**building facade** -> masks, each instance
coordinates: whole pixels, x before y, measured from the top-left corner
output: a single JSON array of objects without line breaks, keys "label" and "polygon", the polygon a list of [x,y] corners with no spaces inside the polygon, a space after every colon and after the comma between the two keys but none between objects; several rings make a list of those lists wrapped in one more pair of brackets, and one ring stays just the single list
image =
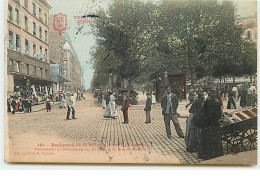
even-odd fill
[{"label": "building facade", "polygon": [[64,88],[67,93],[67,91],[71,92],[75,92],[78,90],[82,90],[83,87],[82,86],[83,75],[78,58],[71,42],[69,37],[67,33],[63,33],[64,45],[63,47],[64,51],[63,63],[64,67],[63,76],[66,81],[64,84],[65,88]]},{"label": "building facade", "polygon": [[[57,91],[65,91],[65,87],[64,86],[66,82],[69,82],[63,77],[64,69],[64,60],[63,62],[64,56],[64,51],[63,46],[64,44],[63,35],[59,35],[59,32],[54,30],[54,28],[50,27],[49,32],[49,38],[50,56],[49,54],[50,62],[50,72],[51,80],[53,83]],[[50,26],[53,26],[53,16],[50,16],[49,22]]]},{"label": "building facade", "polygon": [[257,17],[255,16],[256,17],[252,17],[242,18],[238,19],[235,21],[236,25],[242,25],[245,29],[245,30],[242,37],[246,40],[254,43],[257,43]]},{"label": "building facade", "polygon": [[8,3],[7,30],[7,41],[6,42],[7,58],[8,88],[8,93],[19,92],[22,94],[34,94],[37,92],[47,93],[50,89],[51,84],[49,70],[50,72],[49,47],[49,43],[48,39],[49,31],[49,16],[50,4],[45,0],[9,0]]}]

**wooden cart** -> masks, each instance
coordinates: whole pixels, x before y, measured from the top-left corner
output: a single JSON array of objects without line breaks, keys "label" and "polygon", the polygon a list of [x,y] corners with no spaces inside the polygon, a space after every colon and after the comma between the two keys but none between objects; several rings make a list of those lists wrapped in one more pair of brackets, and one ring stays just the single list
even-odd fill
[{"label": "wooden cart", "polygon": [[226,144],[227,153],[236,153],[242,151],[250,150],[254,150],[257,149],[257,108],[255,107],[250,107],[244,110],[236,111],[235,111],[231,113],[224,113],[223,121],[221,126],[223,139],[222,137],[222,139],[225,146]]}]

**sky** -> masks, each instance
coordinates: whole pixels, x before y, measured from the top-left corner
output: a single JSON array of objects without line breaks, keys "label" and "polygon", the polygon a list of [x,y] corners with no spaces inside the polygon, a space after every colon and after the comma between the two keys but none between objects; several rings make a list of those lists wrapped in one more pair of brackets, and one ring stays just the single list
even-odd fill
[{"label": "sky", "polygon": [[[73,16],[82,16],[86,13],[87,14],[93,14],[97,9],[101,9],[106,10],[112,0],[48,0],[51,6],[50,15],[54,15],[60,13],[67,14],[68,26],[67,32],[71,40],[73,46],[77,54],[83,72],[84,86],[86,89],[90,88],[93,75],[94,71],[90,62],[91,60],[91,52],[95,46],[95,39],[94,35],[90,33],[90,28],[91,30],[90,24],[84,24],[81,33],[76,34],[78,30],[79,26]],[[252,0],[233,0],[237,5],[237,14],[241,17],[253,16],[256,12],[256,1]],[[150,1],[148,0],[141,0],[144,1]]]}]

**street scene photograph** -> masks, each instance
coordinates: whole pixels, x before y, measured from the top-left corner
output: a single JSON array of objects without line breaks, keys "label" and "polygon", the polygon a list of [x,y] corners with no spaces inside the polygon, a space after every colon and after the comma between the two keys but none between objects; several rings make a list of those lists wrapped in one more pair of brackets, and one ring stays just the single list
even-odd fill
[{"label": "street scene photograph", "polygon": [[4,155],[6,162],[19,163],[59,163],[129,164],[188,165],[201,165],[205,166],[224,165],[257,165],[257,14],[257,0],[76,0],[5,0],[5,60],[5,95],[4,104],[5,134]]}]

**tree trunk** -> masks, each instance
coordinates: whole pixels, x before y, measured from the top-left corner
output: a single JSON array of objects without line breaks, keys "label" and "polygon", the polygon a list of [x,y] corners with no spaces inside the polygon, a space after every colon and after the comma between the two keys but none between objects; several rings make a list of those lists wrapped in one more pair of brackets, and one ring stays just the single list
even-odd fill
[{"label": "tree trunk", "polygon": [[131,77],[128,81],[127,89],[128,88],[127,94],[130,95],[131,86],[132,82],[132,81]]},{"label": "tree trunk", "polygon": [[233,76],[233,83],[235,83],[235,76]]},{"label": "tree trunk", "polygon": [[252,84],[252,75],[250,75],[250,84]]}]

